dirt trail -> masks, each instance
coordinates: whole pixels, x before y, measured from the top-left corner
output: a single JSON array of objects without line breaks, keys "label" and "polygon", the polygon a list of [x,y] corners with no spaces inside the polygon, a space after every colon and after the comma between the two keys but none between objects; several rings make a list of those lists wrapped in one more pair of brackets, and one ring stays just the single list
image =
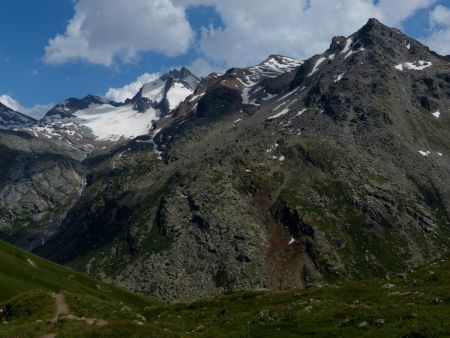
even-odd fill
[{"label": "dirt trail", "polygon": [[[55,323],[61,318],[68,320],[83,321],[89,325],[101,327],[109,324],[107,321],[102,319],[94,319],[82,317],[78,317],[74,315],[70,314],[69,308],[66,301],[65,295],[62,293],[52,293],[51,296],[55,299],[56,309],[55,318],[51,321]],[[41,338],[53,338],[52,334],[40,337]]]},{"label": "dirt trail", "polygon": [[69,310],[68,306],[66,302],[65,295],[61,293],[57,293],[59,294],[52,294],[52,297],[55,298],[56,306],[56,318],[58,318],[60,316],[67,315],[69,314]]},{"label": "dirt trail", "polygon": [[40,338],[55,338],[57,334],[55,333],[49,333],[51,334],[47,334],[37,337]]}]

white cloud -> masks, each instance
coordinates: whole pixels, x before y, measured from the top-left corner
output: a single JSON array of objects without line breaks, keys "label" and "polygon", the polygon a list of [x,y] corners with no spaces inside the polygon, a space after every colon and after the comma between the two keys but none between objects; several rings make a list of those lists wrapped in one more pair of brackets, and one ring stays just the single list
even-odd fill
[{"label": "white cloud", "polygon": [[1,103],[7,106],[7,107],[20,112],[23,107],[17,102],[19,101],[14,100],[11,96],[7,95],[0,95],[0,103]]},{"label": "white cloud", "polygon": [[106,98],[117,102],[122,102],[129,98],[134,97],[143,85],[150,82],[154,81],[160,77],[160,73],[145,73],[140,76],[135,81],[120,88],[110,88],[105,95]]},{"label": "white cloud", "polygon": [[433,26],[439,26],[450,27],[450,8],[445,7],[441,5],[439,5],[434,8],[434,10],[430,12],[430,24]]},{"label": "white cloud", "polygon": [[450,55],[450,29],[442,29],[433,33],[428,37],[423,40],[426,45],[427,45],[433,50],[441,54],[442,55]]},{"label": "white cloud", "polygon": [[25,107],[12,97],[8,95],[0,95],[0,102],[10,108],[14,110],[32,117],[36,119],[40,119],[55,105],[53,104],[36,105],[32,107]]},{"label": "white cloud", "polygon": [[213,72],[223,72],[224,70],[219,67],[215,66],[214,66],[209,62],[203,58],[200,57],[195,60],[188,66],[187,67],[192,73],[200,77],[205,76]]},{"label": "white cloud", "polygon": [[186,52],[190,45],[193,36],[193,32],[186,18],[183,7],[175,6],[170,0],[78,0],[75,5],[75,14],[68,24],[65,33],[50,39],[48,45],[45,49],[45,62],[53,64],[58,64],[73,61],[80,60],[95,64],[110,66],[118,59],[124,62],[133,61],[141,52],[150,51],[155,51],[171,56],[175,56]]},{"label": "white cloud", "polygon": [[401,22],[420,9],[425,8],[433,4],[435,0],[381,0],[376,4],[371,0],[277,0],[229,0],[225,1],[213,0],[173,0],[176,4],[185,6],[202,4],[213,5],[220,12],[225,28],[204,28],[199,44],[201,53],[205,57],[228,67],[249,65],[257,63],[268,55],[274,53],[282,54],[302,59],[321,52],[327,48],[333,35],[349,35],[361,27],[369,18],[374,17],[389,25],[400,26]]},{"label": "white cloud", "polygon": [[[332,37],[336,35],[349,35],[366,23],[369,18],[374,17],[386,24],[401,28],[402,22],[410,17],[419,10],[430,8],[437,0],[257,0],[78,0],[75,6],[75,15],[68,24],[66,32],[51,39],[46,49],[46,61],[50,63],[61,63],[73,60],[84,60],[91,63],[107,65],[112,65],[116,59],[125,62],[133,61],[140,52],[155,51],[171,55],[183,54],[192,46],[198,49],[198,59],[193,62],[191,67],[202,75],[214,69],[222,69],[234,66],[246,66],[258,63],[269,55],[275,53],[303,59],[322,52],[328,47]],[[193,40],[194,35],[185,13],[187,7],[197,5],[214,6],[223,21],[224,27],[204,27],[197,41]],[[433,12],[432,21],[441,26],[427,40],[439,52],[445,51],[450,44],[439,46],[438,40],[448,41],[448,29],[442,27],[443,23],[448,21],[447,14],[448,8],[437,6]]]},{"label": "white cloud", "polygon": [[50,104],[39,104],[34,106],[30,108],[24,107],[24,110],[22,111],[21,112],[34,118],[38,120],[45,116],[45,115],[49,110],[53,108],[54,104],[52,103]]},{"label": "white cloud", "polygon": [[434,4],[437,0],[380,0],[377,6],[381,12],[381,19],[387,24],[399,25],[403,21],[412,15],[417,11],[421,9],[427,8]]},{"label": "white cloud", "polygon": [[432,32],[429,36],[422,39],[430,48],[442,54],[446,55],[450,55],[450,8],[439,5],[432,11],[431,11],[429,16],[430,26],[432,28]]}]

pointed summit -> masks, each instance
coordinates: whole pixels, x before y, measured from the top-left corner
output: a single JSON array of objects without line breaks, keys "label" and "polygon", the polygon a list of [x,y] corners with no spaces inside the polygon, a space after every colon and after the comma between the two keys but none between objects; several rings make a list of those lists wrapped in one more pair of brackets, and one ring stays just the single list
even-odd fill
[{"label": "pointed summit", "polygon": [[180,83],[187,88],[194,91],[200,82],[200,79],[192,73],[185,66],[180,69],[175,69],[166,74],[161,77],[161,80],[168,82],[166,88],[169,89],[171,85],[176,82]]},{"label": "pointed summit", "polygon": [[37,121],[32,118],[26,115],[20,113],[12,109],[5,105],[0,102],[0,129],[11,129],[20,127],[24,127],[32,124]]},{"label": "pointed summit", "polygon": [[359,52],[365,51],[371,62],[376,62],[387,63],[388,58],[390,63],[395,62],[412,62],[420,60],[427,60],[436,56],[436,53],[431,53],[429,49],[420,42],[408,36],[398,29],[393,27],[386,26],[375,18],[370,18],[367,23],[356,32],[348,37],[338,36],[334,37],[329,48],[325,56],[344,55],[344,60],[351,60],[351,57],[357,54],[364,55]]},{"label": "pointed summit", "polygon": [[367,22],[361,29],[367,29],[384,28],[389,28],[389,27],[380,22],[378,19],[374,18],[369,18],[369,20]]},{"label": "pointed summit", "polygon": [[165,77],[172,77],[172,78],[181,80],[191,78],[196,78],[198,81],[198,79],[188,68],[184,67],[180,68],[182,69],[174,69],[165,75],[162,76]]},{"label": "pointed summit", "polygon": [[363,41],[368,48],[376,42],[375,36],[382,37],[386,36],[391,36],[394,32],[398,34],[404,34],[395,29],[384,25],[378,20],[374,18],[370,18],[367,23],[356,32],[348,37],[342,36],[334,36],[330,45],[329,52],[335,53],[339,53],[349,47],[348,43],[353,43],[358,40],[361,44]]},{"label": "pointed summit", "polygon": [[180,69],[175,69],[164,75],[158,79],[149,83],[145,84],[132,100],[135,109],[142,112],[146,110],[150,107],[160,110],[164,115],[177,108],[180,103],[190,95],[193,94],[200,82],[199,78],[194,75],[187,68],[183,67]]},{"label": "pointed summit", "polygon": [[385,25],[375,18],[371,18],[361,29],[354,34],[356,39],[358,39],[366,48],[370,48],[376,45],[387,47],[392,47],[401,43],[402,45],[405,40],[409,40],[408,36],[399,30]]}]

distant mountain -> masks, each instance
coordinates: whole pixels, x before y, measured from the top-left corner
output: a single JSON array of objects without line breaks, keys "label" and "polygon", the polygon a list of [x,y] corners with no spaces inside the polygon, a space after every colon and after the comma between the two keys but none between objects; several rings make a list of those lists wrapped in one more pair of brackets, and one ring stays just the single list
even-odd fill
[{"label": "distant mountain", "polygon": [[151,107],[160,111],[160,114],[165,115],[178,107],[180,103],[184,101],[188,96],[192,95],[201,81],[186,68],[184,67],[179,70],[174,70],[154,81],[143,86],[133,99],[128,100],[124,103],[133,103],[133,108],[139,111],[145,111]]},{"label": "distant mountain", "polygon": [[[192,92],[199,80],[186,69],[172,71],[155,81],[160,87],[160,93],[150,97],[148,87],[156,88],[153,82],[144,86],[135,98],[124,103],[118,103],[95,96],[89,95],[81,99],[70,98],[52,108],[41,120],[37,121],[4,106],[0,106],[0,129],[5,129],[0,134],[0,151],[3,157],[0,163],[0,170],[3,175],[0,186],[0,236],[29,250],[40,244],[58,228],[60,222],[82,193],[87,180],[84,161],[114,152],[135,137],[151,134],[156,121],[169,112],[170,107],[177,108],[177,104]],[[15,231],[20,231],[20,237]]]},{"label": "distant mountain", "polygon": [[8,129],[21,128],[32,124],[37,121],[26,115],[20,113],[12,109],[1,103],[0,104],[0,129]]},{"label": "distant mountain", "polygon": [[185,98],[193,93],[199,82],[198,78],[185,68],[174,70],[154,81],[144,85],[134,98],[121,103],[105,100],[99,97],[89,95],[82,99],[71,98],[51,109],[40,122],[28,130],[35,135],[41,135],[52,138],[65,138],[74,143],[80,142],[84,143],[88,142],[95,147],[97,143],[122,141],[128,139],[147,134],[153,129],[153,124],[163,116],[167,115],[179,105]]},{"label": "distant mountain", "polygon": [[113,102],[105,100],[97,96],[89,95],[81,99],[73,98],[66,99],[66,101],[53,107],[45,116],[42,120],[49,120],[57,118],[69,118],[73,116],[77,112],[88,108],[92,105],[101,105],[105,104],[114,105],[119,105]]}]

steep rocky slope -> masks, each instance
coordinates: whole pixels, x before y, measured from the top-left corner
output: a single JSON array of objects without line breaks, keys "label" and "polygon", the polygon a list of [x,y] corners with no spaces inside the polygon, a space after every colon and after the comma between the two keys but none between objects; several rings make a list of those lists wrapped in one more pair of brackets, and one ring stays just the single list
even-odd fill
[{"label": "steep rocky slope", "polygon": [[84,176],[81,161],[85,155],[81,150],[67,143],[47,138],[36,138],[25,132],[0,130],[0,168],[1,172],[0,185],[0,234],[2,238],[20,245],[29,250],[42,243],[42,241],[57,229],[60,221],[79,198],[84,185]]},{"label": "steep rocky slope", "polygon": [[15,111],[12,109],[6,106],[0,102],[0,129],[7,129],[23,127],[32,124],[36,121],[32,118],[28,116]]},{"label": "steep rocky slope", "polygon": [[62,222],[59,231],[44,245],[36,249],[37,253],[142,293],[166,300],[191,300],[213,295],[229,289],[285,289],[333,283],[338,280],[387,275],[402,272],[446,254],[448,250],[450,189],[448,133],[450,129],[450,64],[448,58],[441,57],[399,31],[372,20],[350,37],[335,37],[327,51],[304,62],[273,56],[260,65],[244,69],[232,69],[224,74],[213,74],[203,79],[194,92],[165,118],[155,122],[153,134],[138,138],[102,154],[93,154],[85,160],[86,189]]}]

